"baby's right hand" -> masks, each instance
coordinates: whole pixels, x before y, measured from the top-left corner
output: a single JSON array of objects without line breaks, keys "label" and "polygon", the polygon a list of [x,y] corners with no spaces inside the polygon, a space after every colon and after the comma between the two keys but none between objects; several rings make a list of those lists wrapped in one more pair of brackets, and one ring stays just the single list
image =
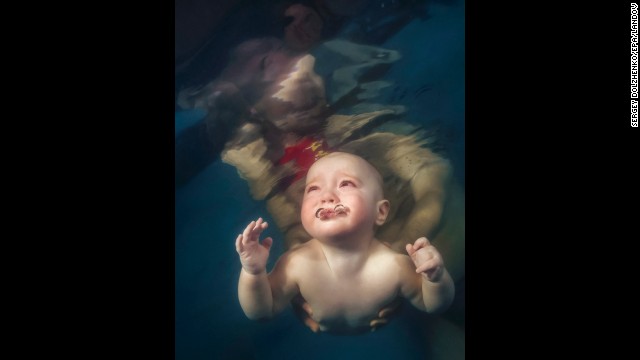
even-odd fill
[{"label": "baby's right hand", "polygon": [[257,275],[266,271],[266,265],[268,258],[270,249],[273,242],[271,237],[265,238],[260,244],[259,239],[260,233],[268,227],[268,223],[259,218],[257,221],[253,221],[247,226],[242,234],[239,234],[236,240],[236,249],[239,255],[242,266],[244,270],[253,275]]}]

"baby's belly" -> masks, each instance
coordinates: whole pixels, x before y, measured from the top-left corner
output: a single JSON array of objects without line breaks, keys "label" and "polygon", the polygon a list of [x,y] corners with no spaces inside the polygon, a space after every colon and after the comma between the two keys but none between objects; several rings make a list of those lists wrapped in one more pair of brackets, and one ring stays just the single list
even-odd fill
[{"label": "baby's belly", "polygon": [[310,305],[313,312],[312,318],[318,323],[321,331],[338,332],[357,332],[370,329],[370,322],[378,317],[378,313],[384,308],[390,305],[398,296],[397,292],[392,290],[383,293],[373,294],[350,292],[348,294],[332,291],[327,291],[320,294],[302,294]]}]

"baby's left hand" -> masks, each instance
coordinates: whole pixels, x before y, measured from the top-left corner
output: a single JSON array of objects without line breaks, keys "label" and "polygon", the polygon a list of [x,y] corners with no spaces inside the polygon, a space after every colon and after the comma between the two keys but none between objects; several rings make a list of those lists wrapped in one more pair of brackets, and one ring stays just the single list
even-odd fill
[{"label": "baby's left hand", "polygon": [[406,244],[406,250],[416,266],[416,273],[423,273],[430,282],[438,282],[444,273],[444,264],[441,255],[437,250],[425,237],[421,237],[413,244]]}]

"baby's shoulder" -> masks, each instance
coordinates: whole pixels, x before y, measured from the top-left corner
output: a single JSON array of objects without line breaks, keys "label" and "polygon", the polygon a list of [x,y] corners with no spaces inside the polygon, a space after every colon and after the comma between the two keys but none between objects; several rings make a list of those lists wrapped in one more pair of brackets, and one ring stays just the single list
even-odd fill
[{"label": "baby's shoulder", "polygon": [[400,253],[381,243],[380,243],[375,252],[375,257],[376,262],[382,266],[386,265],[387,266],[403,269],[415,270],[415,267],[410,257],[406,254]]},{"label": "baby's shoulder", "polygon": [[380,241],[376,241],[376,245],[373,252],[372,251],[372,256],[376,257],[379,261],[402,261],[403,258],[408,257],[406,254],[399,253]]}]

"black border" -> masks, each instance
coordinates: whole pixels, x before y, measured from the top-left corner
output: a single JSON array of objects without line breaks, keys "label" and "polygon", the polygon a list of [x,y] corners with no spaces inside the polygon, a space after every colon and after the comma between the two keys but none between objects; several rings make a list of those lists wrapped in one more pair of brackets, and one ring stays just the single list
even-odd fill
[{"label": "black border", "polygon": [[[616,351],[607,341],[616,334],[603,329],[615,329],[611,322],[624,317],[623,297],[613,289],[629,287],[617,278],[627,273],[623,252],[628,234],[634,233],[632,213],[622,210],[639,199],[634,183],[639,144],[637,129],[630,128],[629,102],[629,3],[563,4],[520,3],[506,8],[468,1],[467,6],[466,139],[467,284],[466,319],[467,349],[471,357],[486,353],[493,358],[536,357],[548,357],[549,352],[593,355],[601,351],[609,356]],[[601,259],[611,271],[598,271]]]},{"label": "black border", "polygon": [[51,198],[46,200],[48,226],[42,226],[44,247],[36,251],[47,259],[40,264],[42,274],[53,281],[38,290],[39,308],[46,308],[53,318],[39,318],[38,323],[47,324],[49,329],[35,347],[46,353],[80,354],[85,357],[173,359],[175,326],[174,221],[174,11],[169,1],[150,4],[102,4],[48,14],[52,23],[44,34],[53,41],[44,57],[41,52],[36,57],[56,79],[36,82],[46,89],[46,97],[53,100],[42,106],[43,115],[29,125],[31,132],[38,135],[29,139],[41,147],[37,152],[38,166],[46,161],[46,182]]}]

